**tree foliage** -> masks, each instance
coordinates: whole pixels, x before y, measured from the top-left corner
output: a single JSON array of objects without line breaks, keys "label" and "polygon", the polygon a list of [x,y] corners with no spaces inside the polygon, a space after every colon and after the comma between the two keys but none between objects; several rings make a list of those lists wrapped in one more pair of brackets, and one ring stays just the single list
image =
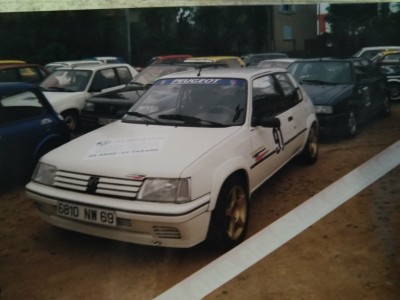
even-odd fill
[{"label": "tree foliage", "polygon": [[329,6],[327,20],[330,24],[332,32],[330,36],[334,46],[333,52],[340,56],[350,56],[362,47],[370,46],[391,45],[400,45],[400,13],[389,13],[388,4],[370,3],[364,3],[362,4],[333,4]]},{"label": "tree foliage", "polygon": [[160,8],[137,9],[135,13],[139,16],[137,22],[133,22],[130,26],[131,55],[127,54],[127,28],[124,10],[102,10],[12,13],[5,13],[0,16],[0,38],[3,42],[0,48],[0,59],[20,59],[43,64],[51,61],[79,59],[99,55],[112,55],[126,57],[132,56],[132,64],[143,65],[153,56],[167,54],[220,55],[238,55],[249,51],[254,52],[267,49],[268,11],[271,7],[263,6],[228,6],[224,7]]}]

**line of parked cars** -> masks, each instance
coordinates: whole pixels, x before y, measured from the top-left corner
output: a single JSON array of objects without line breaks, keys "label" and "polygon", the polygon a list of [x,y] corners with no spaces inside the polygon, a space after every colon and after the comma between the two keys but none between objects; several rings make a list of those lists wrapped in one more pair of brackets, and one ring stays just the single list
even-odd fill
[{"label": "line of parked cars", "polygon": [[[54,226],[102,237],[147,245],[173,247],[190,247],[203,242],[226,249],[232,248],[244,239],[249,221],[249,206],[252,194],[277,171],[294,158],[306,164],[313,164],[318,160],[319,133],[334,129],[352,138],[358,133],[358,125],[378,115],[386,116],[390,114],[390,103],[386,78],[377,64],[363,58],[335,59],[293,59],[286,57],[257,61],[255,66],[247,65],[240,57],[226,56],[186,57],[183,62],[152,64],[140,71],[124,63],[77,64],[58,68],[37,86],[30,85],[19,92],[8,93],[14,83],[8,83],[0,97],[0,107],[16,106],[15,111],[26,112],[26,123],[35,119],[37,127],[50,131],[46,126],[57,125],[60,133],[50,135],[56,139],[39,151],[40,139],[34,151],[29,153],[32,164],[37,162],[31,181],[26,185],[27,195],[35,202],[40,216]],[[85,130],[85,134],[68,142],[71,131],[76,129],[79,123]],[[12,118],[8,123],[0,124],[0,139],[12,125],[20,123]],[[39,106],[49,108],[48,115]]]}]

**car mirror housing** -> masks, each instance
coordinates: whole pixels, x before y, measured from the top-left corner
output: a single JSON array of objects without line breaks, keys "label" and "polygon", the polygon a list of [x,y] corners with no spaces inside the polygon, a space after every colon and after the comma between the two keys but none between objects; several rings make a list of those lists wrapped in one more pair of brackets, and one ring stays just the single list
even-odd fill
[{"label": "car mirror housing", "polygon": [[263,117],[259,118],[253,118],[252,121],[252,126],[255,127],[259,126],[269,128],[280,128],[280,126],[281,124],[279,119],[275,117]]}]

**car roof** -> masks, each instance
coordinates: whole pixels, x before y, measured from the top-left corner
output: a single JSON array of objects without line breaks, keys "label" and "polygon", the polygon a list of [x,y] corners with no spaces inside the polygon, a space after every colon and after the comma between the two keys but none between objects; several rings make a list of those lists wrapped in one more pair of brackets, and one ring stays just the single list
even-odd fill
[{"label": "car roof", "polygon": [[216,61],[226,59],[239,59],[240,61],[240,57],[236,56],[202,56],[200,57],[193,57],[189,58],[186,60],[184,61],[199,60],[207,60]]},{"label": "car roof", "polygon": [[25,64],[26,62],[27,61],[19,60],[0,60],[0,64]]},{"label": "car roof", "polygon": [[267,52],[263,53],[250,53],[242,56],[263,56],[270,55],[274,56],[276,55],[283,56],[287,57],[288,55],[286,53],[278,52]]},{"label": "car roof", "polygon": [[84,63],[91,64],[102,64],[102,61],[94,60],[72,60],[68,61],[59,61],[51,62],[45,65],[60,65],[77,64],[86,64]]},{"label": "car roof", "polygon": [[310,58],[298,59],[293,62],[328,62],[333,61],[331,62],[338,61],[352,61],[363,60],[368,61],[368,59],[360,57],[341,58],[327,57],[324,57],[320,58]]},{"label": "car roof", "polygon": [[260,61],[259,63],[264,62],[293,62],[301,59],[295,58],[275,58],[273,59],[269,59]]},{"label": "car roof", "polygon": [[382,50],[389,49],[400,49],[400,46],[371,46],[367,47],[360,48],[363,50],[377,50],[384,49]]},{"label": "car roof", "polygon": [[38,64],[22,63],[14,63],[12,64],[0,64],[0,68],[1,70],[10,69],[18,68],[29,67],[38,67],[44,69],[45,69],[42,65]]},{"label": "car roof", "polygon": [[102,63],[104,64],[84,64],[71,67],[69,66],[59,68],[57,71],[62,70],[89,70],[93,71],[97,70],[110,68],[115,67],[119,67],[124,66],[132,68],[133,67],[128,64],[122,63],[110,63],[106,64]]},{"label": "car roof", "polygon": [[190,71],[185,71],[166,75],[162,77],[162,79],[173,78],[195,78],[197,79],[213,77],[229,78],[246,79],[250,79],[256,76],[264,74],[270,74],[278,72],[283,72],[287,73],[287,70],[280,68],[263,69],[257,68],[215,68],[217,69],[211,68],[203,68],[205,69]]}]

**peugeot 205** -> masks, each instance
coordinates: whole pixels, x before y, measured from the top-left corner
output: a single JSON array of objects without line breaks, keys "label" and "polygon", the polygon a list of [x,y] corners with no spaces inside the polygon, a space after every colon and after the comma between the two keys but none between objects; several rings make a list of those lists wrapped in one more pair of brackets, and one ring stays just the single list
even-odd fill
[{"label": "peugeot 205", "polygon": [[27,195],[35,202],[41,217],[55,226],[95,236],[141,244],[170,247],[191,247],[206,240],[212,245],[229,249],[244,240],[249,221],[249,201],[254,191],[290,160],[297,156],[307,163],[315,163],[318,155],[318,125],[312,102],[292,76],[284,69],[208,69],[170,74],[162,77],[137,101],[122,119],[77,138],[42,157],[31,180],[26,187]]}]

